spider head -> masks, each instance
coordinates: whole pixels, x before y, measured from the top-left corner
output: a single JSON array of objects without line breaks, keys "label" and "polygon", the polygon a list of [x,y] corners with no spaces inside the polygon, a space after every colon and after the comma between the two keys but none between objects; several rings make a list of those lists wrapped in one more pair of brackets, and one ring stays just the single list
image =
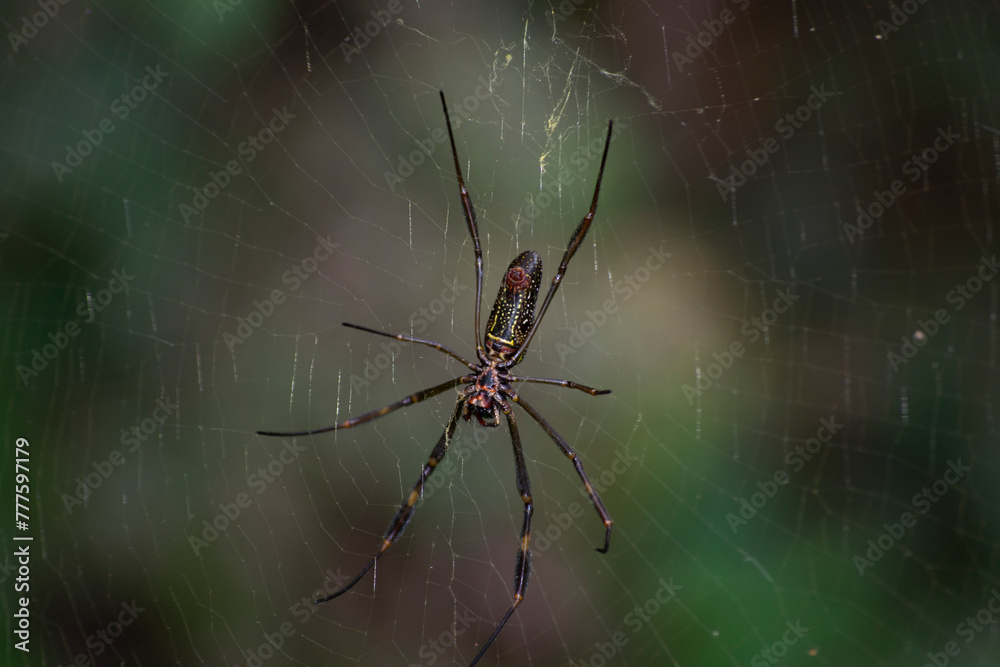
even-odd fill
[{"label": "spider head", "polygon": [[510,264],[505,274],[491,312],[484,338],[484,345],[490,355],[501,360],[508,360],[514,355],[524,341],[533,323],[534,308],[537,298],[542,276],[542,260],[536,251],[528,250],[517,256]]},{"label": "spider head", "polygon": [[481,393],[474,396],[467,401],[464,414],[464,419],[468,422],[474,416],[483,427],[493,428],[500,425],[500,411],[494,400]]}]

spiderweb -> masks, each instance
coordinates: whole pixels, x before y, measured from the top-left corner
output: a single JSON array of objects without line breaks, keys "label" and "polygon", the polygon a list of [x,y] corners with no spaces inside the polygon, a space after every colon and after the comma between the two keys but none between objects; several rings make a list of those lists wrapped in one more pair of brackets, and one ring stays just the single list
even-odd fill
[{"label": "spiderweb", "polygon": [[[265,438],[255,431],[321,428],[463,373],[446,355],[340,326],[344,322],[432,338],[466,355],[473,351],[473,261],[437,95],[447,94],[463,169],[478,212],[485,259],[484,320],[508,260],[529,247],[541,253],[548,281],[590,200],[608,118],[616,123],[597,216],[519,372],[613,389],[608,397],[528,384],[520,392],[575,447],[616,523],[609,554],[594,553],[604,533],[570,464],[523,411],[518,413],[534,498],[534,566],[525,600],[480,665],[993,665],[999,656],[998,493],[996,222],[1000,157],[998,10],[992,3],[687,2],[557,3],[260,3],[223,0],[160,4],[41,0],[4,10],[7,50],[2,83],[0,291],[5,500],[13,501],[18,437],[28,442],[30,528],[1,524],[5,665],[467,665],[508,607],[522,512],[506,430],[460,425],[450,453],[431,478],[408,530],[351,593],[318,607],[309,599],[354,575],[369,559],[452,412],[450,393],[354,429],[311,437]],[[18,592],[17,536],[31,535],[30,590]],[[14,619],[28,596],[31,652],[19,651]]]}]

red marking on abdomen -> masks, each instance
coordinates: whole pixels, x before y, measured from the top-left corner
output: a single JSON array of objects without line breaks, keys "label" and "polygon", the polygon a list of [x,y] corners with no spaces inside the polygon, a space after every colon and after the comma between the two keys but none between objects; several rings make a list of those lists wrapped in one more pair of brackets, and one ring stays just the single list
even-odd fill
[{"label": "red marking on abdomen", "polygon": [[506,279],[507,285],[512,289],[523,289],[529,286],[529,279],[527,271],[520,267],[515,266],[510,268],[507,274]]}]

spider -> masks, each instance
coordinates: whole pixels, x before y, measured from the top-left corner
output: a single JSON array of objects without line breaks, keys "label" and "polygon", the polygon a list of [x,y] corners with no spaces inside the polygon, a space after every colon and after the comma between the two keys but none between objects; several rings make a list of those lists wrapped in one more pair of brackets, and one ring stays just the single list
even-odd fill
[{"label": "spider", "polygon": [[476,291],[475,328],[477,363],[473,363],[440,343],[407,335],[389,333],[349,323],[343,325],[374,334],[434,348],[466,365],[471,373],[415,393],[380,409],[350,418],[328,427],[299,432],[257,431],[260,435],[286,437],[312,435],[350,428],[373,420],[401,408],[418,403],[464,384],[444,431],[422,469],[417,482],[389,525],[378,550],[362,570],[342,588],[313,603],[320,604],[340,596],[357,584],[401,534],[409,521],[426,481],[446,454],[460,417],[468,421],[474,417],[482,426],[494,428],[500,425],[500,414],[506,419],[513,448],[516,482],[524,507],[520,544],[515,558],[514,601],[468,667],[473,667],[485,654],[523,599],[530,574],[530,533],[533,505],[528,474],[512,403],[519,405],[542,429],[573,464],[605,529],[604,545],[596,550],[604,554],[608,551],[613,522],[575,451],[536,410],[515,391],[512,385],[517,382],[547,384],[579,390],[594,396],[611,393],[565,380],[511,375],[510,369],[521,361],[565,274],[568,264],[582,242],[594,218],[614,121],[609,119],[608,130],[591,206],[571,238],[535,319],[533,312],[542,276],[542,260],[537,252],[527,249],[509,264],[490,315],[483,340],[479,341],[483,269],[483,260],[474,208],[463,178],[444,94],[440,91],[464,214],[475,252]]}]

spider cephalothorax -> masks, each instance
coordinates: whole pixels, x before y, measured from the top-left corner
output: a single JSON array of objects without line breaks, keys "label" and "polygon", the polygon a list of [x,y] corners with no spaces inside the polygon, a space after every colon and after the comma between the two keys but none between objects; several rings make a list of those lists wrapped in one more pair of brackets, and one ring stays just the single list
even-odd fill
[{"label": "spider cephalothorax", "polygon": [[463,363],[471,373],[410,395],[392,404],[321,429],[290,433],[258,431],[261,435],[290,436],[309,435],[350,428],[427,399],[464,384],[444,431],[423,468],[415,486],[399,508],[376,553],[356,576],[343,587],[315,603],[328,601],[348,591],[373,567],[378,559],[402,533],[409,520],[426,481],[446,453],[461,415],[467,422],[474,417],[484,427],[498,427],[502,413],[506,420],[512,441],[517,485],[524,507],[520,546],[515,563],[514,601],[469,665],[473,666],[482,658],[523,599],[530,573],[530,533],[533,505],[528,475],[512,403],[518,404],[542,429],[572,463],[606,531],[601,553],[608,550],[613,522],[574,451],[537,411],[512,389],[513,383],[539,383],[581,390],[591,395],[608,394],[611,390],[598,390],[566,380],[511,375],[508,370],[520,362],[560,283],[570,260],[583,240],[594,217],[612,130],[610,122],[591,207],[572,236],[536,318],[534,312],[542,275],[542,263],[538,253],[528,250],[517,256],[507,269],[489,319],[483,340],[479,342],[483,263],[474,208],[463,179],[443,91],[441,97],[465,216],[475,253],[476,267],[475,339],[478,363],[474,363],[439,343],[402,334],[392,334],[353,324],[344,325],[375,334],[429,346]]},{"label": "spider cephalothorax", "polygon": [[510,407],[506,394],[512,389],[504,380],[509,379],[504,372],[496,368],[495,363],[490,363],[479,373],[462,378],[469,381],[463,392],[466,397],[464,419],[468,422],[474,415],[481,425],[488,427],[497,427],[500,423],[500,413],[509,411]]}]

